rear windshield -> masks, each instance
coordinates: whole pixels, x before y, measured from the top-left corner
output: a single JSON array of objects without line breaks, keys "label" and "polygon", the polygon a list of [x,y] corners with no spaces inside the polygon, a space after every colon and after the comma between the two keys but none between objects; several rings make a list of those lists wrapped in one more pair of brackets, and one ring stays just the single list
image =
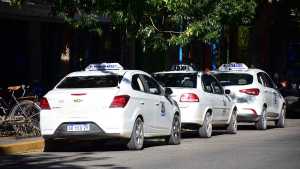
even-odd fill
[{"label": "rear windshield", "polygon": [[192,88],[196,88],[197,84],[197,74],[195,73],[165,73],[163,74],[155,74],[154,77],[157,81],[159,81],[162,86],[167,87],[179,87]]},{"label": "rear windshield", "polygon": [[222,86],[241,85],[247,85],[252,84],[253,80],[253,76],[249,74],[237,73],[218,73],[220,74],[215,74],[215,76],[220,82]]},{"label": "rear windshield", "polygon": [[114,87],[118,86],[119,83],[122,78],[122,76],[114,75],[108,75],[104,76],[84,76],[68,77],[63,80],[57,87],[58,88],[93,88],[110,87]]}]

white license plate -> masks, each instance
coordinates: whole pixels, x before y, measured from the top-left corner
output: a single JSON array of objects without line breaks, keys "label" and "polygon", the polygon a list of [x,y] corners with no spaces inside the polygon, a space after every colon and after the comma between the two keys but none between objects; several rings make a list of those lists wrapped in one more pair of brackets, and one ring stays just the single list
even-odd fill
[{"label": "white license plate", "polygon": [[69,124],[71,125],[67,125],[67,131],[69,132],[84,131],[90,131],[90,125],[88,124]]}]

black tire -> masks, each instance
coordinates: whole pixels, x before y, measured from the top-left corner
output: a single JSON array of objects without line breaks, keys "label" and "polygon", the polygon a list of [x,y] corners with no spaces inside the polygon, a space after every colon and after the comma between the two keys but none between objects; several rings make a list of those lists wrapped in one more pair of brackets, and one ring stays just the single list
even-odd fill
[{"label": "black tire", "polygon": [[266,108],[263,108],[262,113],[259,119],[255,124],[257,130],[266,130],[267,128],[267,121],[266,112]]},{"label": "black tire", "polygon": [[138,117],[135,122],[134,125],[130,139],[130,140],[127,145],[128,149],[131,150],[141,150],[143,148],[144,140],[144,135],[143,122],[141,118],[139,117]]},{"label": "black tire", "polygon": [[282,108],[281,112],[279,116],[279,119],[275,121],[275,126],[278,128],[284,128],[285,127],[285,123],[286,109],[285,104]]},{"label": "black tire", "polygon": [[180,116],[176,114],[173,119],[171,131],[171,135],[166,138],[166,140],[167,144],[172,145],[176,145],[180,144],[181,140],[181,127]]},{"label": "black tire", "polygon": [[237,134],[237,116],[236,111],[235,109],[232,113],[230,120],[230,122],[226,129],[228,134]]},{"label": "black tire", "polygon": [[199,129],[199,136],[203,138],[210,138],[212,134],[212,114],[208,112],[207,112],[205,116],[203,124]]},{"label": "black tire", "polygon": [[20,103],[15,105],[12,109],[10,113],[9,118],[10,120],[14,121],[13,126],[17,136],[40,136],[40,128],[39,124],[40,114],[40,107],[34,102],[30,100],[22,100]]}]

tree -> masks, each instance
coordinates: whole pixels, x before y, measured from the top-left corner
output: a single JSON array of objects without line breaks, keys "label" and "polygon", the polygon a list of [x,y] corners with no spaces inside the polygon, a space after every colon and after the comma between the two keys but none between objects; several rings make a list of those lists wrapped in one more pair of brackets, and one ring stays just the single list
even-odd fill
[{"label": "tree", "polygon": [[[44,0],[51,4],[54,14],[63,17],[65,20],[76,28],[82,28],[102,33],[101,24],[98,17],[108,17],[111,21],[115,28],[124,33],[129,38],[139,38],[147,47],[156,49],[158,48],[165,49],[171,46],[181,45],[185,45],[194,40],[200,40],[206,42],[212,42],[219,39],[224,25],[241,25],[250,24],[254,18],[257,0],[54,0]],[[24,3],[27,0],[12,0],[16,4]]]}]

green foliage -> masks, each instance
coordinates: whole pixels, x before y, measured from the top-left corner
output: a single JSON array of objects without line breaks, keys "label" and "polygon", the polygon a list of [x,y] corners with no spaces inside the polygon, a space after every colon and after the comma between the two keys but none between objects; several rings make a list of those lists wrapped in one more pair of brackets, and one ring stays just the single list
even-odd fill
[{"label": "green foliage", "polygon": [[[44,0],[52,5],[54,14],[59,15],[76,28],[81,29],[86,29],[96,31],[101,35],[101,24],[98,17],[108,17],[111,21],[115,28],[126,34],[130,38],[137,38],[145,42],[146,48],[165,49],[173,45],[180,45],[184,46],[194,40],[201,40],[205,42],[212,42],[220,38],[223,25],[249,25],[253,20],[255,15],[255,11],[258,0],[54,0]],[[17,3],[25,0],[12,0]]]}]

